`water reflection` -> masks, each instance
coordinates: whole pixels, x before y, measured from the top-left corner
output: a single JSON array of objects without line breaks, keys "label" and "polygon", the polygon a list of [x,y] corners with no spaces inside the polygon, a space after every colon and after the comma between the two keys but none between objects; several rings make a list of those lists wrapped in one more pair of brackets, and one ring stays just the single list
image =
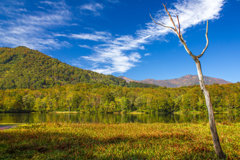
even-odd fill
[{"label": "water reflection", "polygon": [[[134,122],[143,123],[153,123],[157,122],[166,123],[178,123],[191,122],[195,123],[200,122],[207,122],[208,120],[207,114],[162,114],[158,113],[154,114],[135,114],[137,115],[129,114],[106,114],[100,113],[96,114],[82,113],[0,113],[0,123],[30,123],[53,122],[69,122],[92,123],[136,123]],[[215,114],[216,121],[219,122],[227,121],[230,122],[240,122],[240,114],[229,114],[223,113],[225,114]]]}]

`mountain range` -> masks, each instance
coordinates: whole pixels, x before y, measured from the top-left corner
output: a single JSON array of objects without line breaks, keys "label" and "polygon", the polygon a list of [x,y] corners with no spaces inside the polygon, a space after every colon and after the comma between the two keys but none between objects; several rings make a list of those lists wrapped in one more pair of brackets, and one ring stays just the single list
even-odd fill
[{"label": "mountain range", "polygon": [[[46,55],[36,50],[33,50],[23,46],[14,48],[0,47],[0,89],[7,89],[28,88],[33,89],[50,88],[56,85],[75,84],[83,82],[84,83],[99,83],[107,85],[113,85],[131,87],[156,87],[160,86],[171,87],[176,87],[194,85],[198,83],[197,77],[190,75],[185,76],[178,79],[166,80],[161,81],[161,80],[148,79],[141,81],[137,81],[124,77],[116,77],[112,75],[106,75],[83,69],[71,66],[56,59]],[[229,83],[229,82],[219,79],[209,77],[205,77],[207,84],[219,83],[220,84]]]},{"label": "mountain range", "polygon": [[[172,87],[192,86],[193,85],[198,85],[199,83],[198,76],[196,75],[187,75],[182,77],[174,79],[164,80],[147,79],[139,81],[136,81],[126,77],[122,76],[118,77],[124,79],[127,83],[134,82],[144,83],[149,84],[153,84],[158,86],[174,88]],[[210,77],[204,76],[204,80],[206,84],[223,84],[232,83],[227,81],[226,81],[222,79]]]}]

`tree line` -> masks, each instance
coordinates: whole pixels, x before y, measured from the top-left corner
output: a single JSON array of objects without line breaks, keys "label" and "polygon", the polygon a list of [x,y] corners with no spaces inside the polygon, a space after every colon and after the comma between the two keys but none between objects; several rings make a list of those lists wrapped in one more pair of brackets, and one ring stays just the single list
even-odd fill
[{"label": "tree line", "polygon": [[[14,89],[0,90],[0,112],[40,112],[63,111],[97,112],[103,112],[107,113],[118,112],[130,112],[134,111],[149,112],[161,112],[166,113],[179,112],[188,112],[192,111],[205,112],[207,111],[204,97],[199,86],[195,86],[176,88],[168,88],[164,87],[154,88],[133,88],[111,85],[106,85],[99,83],[96,84],[80,83],[79,84],[58,86],[51,88],[35,90],[27,89]],[[215,112],[226,112],[240,110],[240,83],[236,83],[234,84],[230,84],[220,85],[216,84],[207,86],[211,94],[211,98]]]}]

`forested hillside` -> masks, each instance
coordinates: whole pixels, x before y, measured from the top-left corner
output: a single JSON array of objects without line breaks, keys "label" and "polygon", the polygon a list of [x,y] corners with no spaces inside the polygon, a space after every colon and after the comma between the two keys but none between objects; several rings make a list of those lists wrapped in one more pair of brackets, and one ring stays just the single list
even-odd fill
[{"label": "forested hillside", "polygon": [[[0,90],[0,112],[15,112],[38,111],[70,111],[93,112],[116,112],[125,111],[129,112],[133,111],[156,112],[162,112],[167,113],[180,111],[182,112],[195,111],[206,112],[205,100],[199,87],[199,86],[184,87],[178,88],[132,88],[117,86],[109,86],[101,84],[88,84],[81,83],[73,85],[57,86],[53,88],[36,90],[24,89]],[[236,83],[237,84],[213,85],[207,86],[209,89],[214,109],[217,112],[227,112],[231,111],[235,112],[240,111],[240,83]]]},{"label": "forested hillside", "polygon": [[[18,47],[16,48],[0,48],[0,90],[0,112],[52,111],[67,111],[98,112],[142,111],[147,112],[164,112],[166,113],[180,111],[186,112],[189,111],[206,111],[205,101],[199,86],[184,87],[178,88],[163,88],[152,85],[135,82],[126,83],[126,81],[117,77],[100,74],[68,65],[35,50],[32,50],[25,47]],[[211,93],[210,93],[215,111],[219,112],[226,111],[230,111],[235,109],[239,110],[240,104],[240,83],[235,84],[215,85],[208,86]]]},{"label": "forested hillside", "polygon": [[92,71],[80,69],[61,62],[38,51],[30,49],[25,47],[18,47],[16,48],[0,48],[0,89],[5,89],[26,88],[33,89],[48,88],[52,87],[56,85],[75,84],[80,82],[91,83],[100,83],[108,85],[114,85],[134,87],[156,87],[155,85],[151,85],[138,83],[134,82],[127,84],[125,80],[109,75],[100,74]]}]

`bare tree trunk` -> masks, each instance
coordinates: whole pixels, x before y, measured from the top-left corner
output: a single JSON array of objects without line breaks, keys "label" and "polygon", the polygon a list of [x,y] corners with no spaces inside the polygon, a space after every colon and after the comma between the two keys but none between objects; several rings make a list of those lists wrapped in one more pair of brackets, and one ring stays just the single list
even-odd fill
[{"label": "bare tree trunk", "polygon": [[220,144],[219,137],[217,131],[216,125],[215,122],[213,109],[209,93],[205,86],[204,82],[203,77],[201,66],[201,64],[197,57],[197,59],[195,59],[195,61],[197,69],[199,81],[201,89],[205,97],[205,99],[208,110],[209,121],[211,133],[213,141],[214,147],[216,153],[220,159],[225,159],[226,157],[226,156],[223,151]]},{"label": "bare tree trunk", "polygon": [[206,31],[206,35],[205,33],[206,39],[206,45],[201,54],[197,55],[192,54],[183,38],[181,31],[179,18],[178,15],[176,16],[178,24],[178,29],[171,15],[165,5],[163,4],[164,7],[173,25],[173,27],[164,25],[163,23],[156,22],[150,14],[150,16],[154,23],[161,26],[172,30],[179,38],[184,47],[188,54],[192,57],[196,64],[198,75],[200,86],[203,93],[205,97],[206,105],[208,109],[209,120],[210,128],[212,136],[214,147],[215,151],[217,155],[220,159],[224,159],[227,157],[226,156],[222,150],[219,139],[215,122],[214,117],[213,107],[212,106],[209,93],[205,86],[204,82],[203,77],[201,66],[199,59],[200,58],[202,57],[208,47],[209,42],[208,37],[208,22],[207,20]]}]

